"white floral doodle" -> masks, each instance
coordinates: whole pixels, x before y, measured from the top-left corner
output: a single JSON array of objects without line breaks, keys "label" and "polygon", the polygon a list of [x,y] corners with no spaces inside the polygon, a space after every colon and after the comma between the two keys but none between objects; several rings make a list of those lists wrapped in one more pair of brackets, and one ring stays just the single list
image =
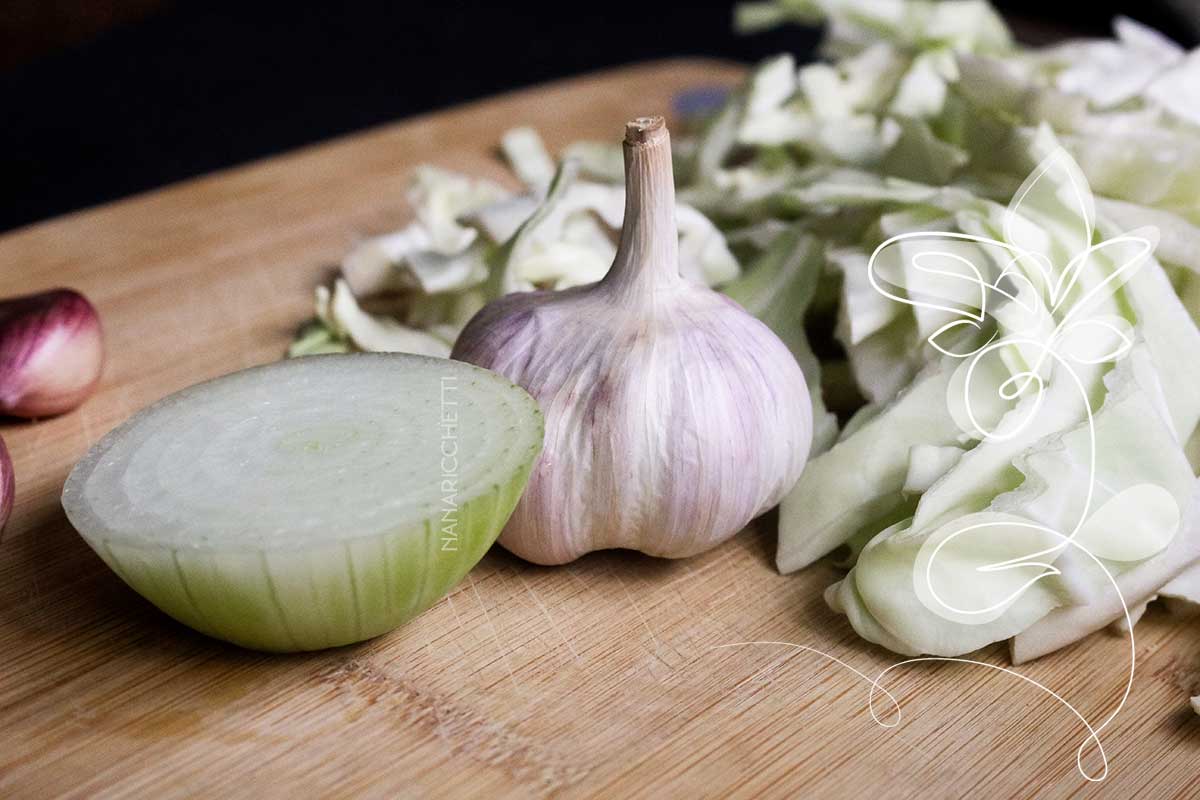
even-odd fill
[{"label": "white floral doodle", "polygon": [[[967,514],[943,522],[924,540],[913,568],[913,588],[925,608],[945,619],[963,625],[984,624],[998,618],[1037,582],[1063,573],[1054,563],[1071,548],[1100,570],[1119,597],[1129,633],[1129,673],[1118,704],[1100,723],[1093,723],[1054,690],[1012,669],[966,658],[935,656],[909,658],[885,669],[873,679],[843,661],[810,647],[783,642],[746,642],[735,645],[785,646],[819,655],[852,671],[870,684],[870,710],[874,721],[887,728],[900,724],[900,703],[882,684],[891,673],[907,665],[934,661],[970,664],[1006,673],[1043,691],[1077,717],[1088,733],[1076,752],[1077,769],[1087,781],[1104,781],[1110,766],[1099,735],[1121,711],[1133,686],[1137,651],[1129,607],[1104,559],[1136,562],[1166,548],[1182,517],[1173,495],[1150,482],[1124,488],[1095,510],[1096,432],[1090,393],[1098,370],[1125,357],[1135,345],[1135,330],[1121,315],[1104,312],[1118,292],[1149,259],[1158,240],[1153,227],[1095,242],[1094,201],[1082,172],[1067,152],[1057,146],[1039,163],[1012,198],[999,237],[957,232],[920,231],[893,236],[874,249],[867,266],[871,286],[884,297],[909,305],[932,332],[925,341],[955,374],[946,400],[966,442],[1018,444],[1043,435],[1037,425],[1049,387],[1076,394],[1088,437],[1087,490],[1074,525],[1066,532],[1014,514],[991,511]],[[1132,537],[1123,522],[1144,514],[1144,508],[1161,509],[1147,528],[1155,534]],[[1095,747],[1102,766],[1093,773],[1082,762],[1089,745]],[[884,719],[876,711],[877,694],[885,695],[894,712]],[[1042,423],[1058,431],[1062,421]]]}]

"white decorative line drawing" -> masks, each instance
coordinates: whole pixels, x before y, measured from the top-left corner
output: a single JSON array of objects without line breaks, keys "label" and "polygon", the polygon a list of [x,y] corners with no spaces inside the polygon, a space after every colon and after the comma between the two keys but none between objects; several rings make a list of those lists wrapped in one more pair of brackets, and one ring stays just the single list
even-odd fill
[{"label": "white decorative line drawing", "polygon": [[[869,710],[875,722],[888,729],[900,724],[900,703],[881,683],[891,672],[906,665],[931,661],[971,664],[1006,673],[1040,689],[1070,711],[1088,731],[1076,754],[1077,771],[1089,782],[1105,781],[1110,767],[1099,735],[1121,712],[1132,689],[1136,665],[1136,646],[1130,609],[1112,573],[1101,560],[1117,552],[1146,559],[1163,548],[1175,531],[1147,542],[1114,541],[1114,526],[1090,525],[1096,480],[1096,429],[1087,385],[1074,367],[1096,367],[1121,360],[1134,346],[1134,329],[1123,317],[1091,312],[1114,295],[1149,258],[1159,237],[1152,226],[1095,243],[1094,201],[1081,171],[1067,152],[1057,145],[1036,167],[1014,195],[1004,215],[1003,240],[968,233],[919,231],[892,236],[874,249],[867,266],[870,284],[879,294],[930,315],[950,317],[925,339],[946,360],[961,360],[962,381],[951,383],[948,403],[965,436],[985,443],[1009,441],[1022,434],[1037,419],[1051,374],[1070,382],[1077,390],[1086,419],[1089,449],[1087,488],[1078,519],[1068,533],[1015,515],[993,512],[970,514],[943,524],[923,543],[913,569],[914,590],[926,608],[943,618],[963,625],[982,624],[998,618],[1038,581],[1062,574],[1053,561],[1072,547],[1100,569],[1119,598],[1129,634],[1129,673],[1118,704],[1102,721],[1094,725],[1067,700],[1043,684],[1012,669],[971,659],[943,656],[911,657],[884,669],[873,679],[840,659],[811,647],[785,642],[744,642],[720,646],[784,646],[816,654],[851,671],[870,684]],[[1030,536],[1048,543],[1033,550],[973,567],[976,579],[946,583],[962,597],[937,587],[938,558],[962,536],[990,534],[1021,542]],[[1027,215],[1037,216],[1026,206],[1034,192],[1076,212],[1058,235],[1073,244],[1066,265],[1059,271]],[[1002,380],[993,388],[1003,410],[992,423],[975,407],[976,381],[987,358],[1003,360]],[[1138,484],[1117,493],[1103,505],[1122,512],[1153,501],[1181,516],[1173,495],[1154,484]],[[899,271],[889,276],[880,256],[913,243],[929,243],[931,248],[900,256]],[[991,281],[962,249],[975,248],[1000,267]],[[1082,755],[1090,743],[1096,748],[1102,766],[1097,775],[1087,772]],[[895,719],[889,723],[876,714],[876,695],[881,691],[892,705]],[[1095,259],[1109,259],[1116,265],[1097,281]],[[1013,417],[1024,400],[1024,416]],[[1031,240],[1044,246],[1021,246]],[[993,310],[993,297],[1003,308]]]}]

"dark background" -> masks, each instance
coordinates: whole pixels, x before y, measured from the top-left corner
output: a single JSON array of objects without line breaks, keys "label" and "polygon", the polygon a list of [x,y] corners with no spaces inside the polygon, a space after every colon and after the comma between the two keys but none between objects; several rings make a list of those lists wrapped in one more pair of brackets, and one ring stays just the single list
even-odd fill
[{"label": "dark background", "polygon": [[[321,4],[164,0],[0,0],[0,159],[0,231],[353,130],[526,85],[632,61],[677,55],[704,55],[751,61],[785,50],[811,56],[818,33],[794,27],[747,37],[732,34],[730,2],[657,0],[538,3],[446,1],[433,3],[359,2]],[[1200,0],[1149,0],[1139,3],[1002,2],[998,3],[1024,40],[1037,43],[1078,34],[1104,35],[1112,17],[1121,10],[1193,46],[1200,31]]]}]

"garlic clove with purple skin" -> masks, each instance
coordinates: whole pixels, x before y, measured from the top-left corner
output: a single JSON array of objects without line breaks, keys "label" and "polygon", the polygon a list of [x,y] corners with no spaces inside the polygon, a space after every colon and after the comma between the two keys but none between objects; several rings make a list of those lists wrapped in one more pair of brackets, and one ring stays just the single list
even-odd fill
[{"label": "garlic clove with purple skin", "polygon": [[77,292],[67,289],[57,289],[37,294],[0,300],[0,414],[34,418],[56,415],[77,407],[91,394],[100,378],[104,359],[103,336],[98,314],[89,301]]},{"label": "garlic clove with purple skin", "polygon": [[2,532],[12,510],[15,494],[15,476],[12,461],[2,438],[0,438],[0,532]]},{"label": "garlic clove with purple skin", "polygon": [[728,298],[680,277],[669,135],[660,116],[629,122],[625,138],[626,210],[618,252],[607,275],[597,283],[560,291],[510,294],[488,305],[467,324],[451,356],[497,371],[529,391],[538,400],[546,419],[544,449],[527,489],[499,540],[506,548],[525,559],[542,564],[566,563],[594,549],[627,548],[662,557],[684,557],[707,550],[734,535],[756,516],[776,504],[794,484],[804,466],[812,439],[811,404],[803,374],[789,350],[767,327]]}]

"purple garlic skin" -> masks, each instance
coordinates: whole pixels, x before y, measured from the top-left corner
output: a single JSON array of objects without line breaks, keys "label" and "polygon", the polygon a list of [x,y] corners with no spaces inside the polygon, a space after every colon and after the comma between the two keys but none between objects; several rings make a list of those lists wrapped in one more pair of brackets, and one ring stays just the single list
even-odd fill
[{"label": "purple garlic skin", "polygon": [[499,372],[534,395],[546,418],[545,447],[525,493],[499,539],[507,549],[534,563],[560,565],[596,549],[627,548],[662,557],[685,557],[708,550],[740,531],[752,519],[777,503],[801,475],[812,439],[811,405],[803,373],[784,344],[767,327],[727,297],[679,277],[669,138],[660,117],[631,122],[626,136],[626,222],[614,264],[602,282],[563,291],[510,294],[488,305],[467,324],[451,356]]}]

